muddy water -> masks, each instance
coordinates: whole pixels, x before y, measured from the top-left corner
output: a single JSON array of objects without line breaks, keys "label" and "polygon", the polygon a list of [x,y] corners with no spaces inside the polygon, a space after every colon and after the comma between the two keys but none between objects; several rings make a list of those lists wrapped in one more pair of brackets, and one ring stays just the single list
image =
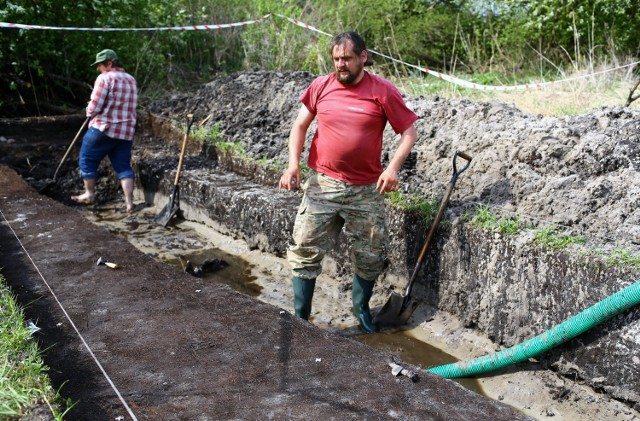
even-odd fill
[{"label": "muddy water", "polygon": [[199,277],[215,282],[226,284],[244,294],[259,298],[262,287],[256,283],[256,276],[252,275],[252,270],[256,267],[238,256],[227,253],[211,245],[207,239],[200,236],[189,226],[182,223],[172,223],[165,228],[155,223],[154,219],[157,214],[154,208],[148,207],[142,209],[133,215],[122,214],[117,203],[109,203],[93,208],[86,208],[85,213],[87,218],[96,224],[104,227],[114,234],[124,238],[145,253],[165,263],[181,268],[185,270],[189,262],[195,268],[201,267],[205,262],[214,260],[226,263],[225,267],[203,272]]},{"label": "muddy water", "polygon": [[[239,241],[217,234],[199,224],[175,218],[166,228],[153,222],[160,210],[151,206],[143,207],[131,215],[122,212],[122,203],[110,202],[95,207],[77,208],[92,222],[127,240],[144,253],[161,261],[185,270],[189,261],[193,267],[198,267],[207,261],[223,261],[226,265],[213,271],[202,274],[201,278],[228,285],[242,293],[291,311],[292,303],[288,281],[290,276],[286,262],[274,262],[274,258],[254,250],[249,250]],[[354,320],[344,315],[326,319],[327,308],[335,307],[336,297],[324,281],[325,291],[319,286],[314,297],[314,307],[322,309],[310,318],[311,322],[336,334],[353,338],[375,348],[395,355],[402,361],[424,369],[457,361],[455,357],[413,336],[410,331],[384,332],[366,335],[361,333],[355,326]],[[457,379],[462,386],[481,394],[485,394],[476,379]],[[110,256],[102,256],[108,261]]]},{"label": "muddy water", "polygon": [[[397,332],[389,333],[383,332],[365,335],[361,335],[357,338],[362,342],[372,347],[398,355],[402,361],[423,368],[427,368],[459,361],[451,355],[439,349],[412,336],[410,331],[408,332]],[[478,393],[484,394],[482,388],[476,379],[454,379],[459,383],[465,387]]]}]

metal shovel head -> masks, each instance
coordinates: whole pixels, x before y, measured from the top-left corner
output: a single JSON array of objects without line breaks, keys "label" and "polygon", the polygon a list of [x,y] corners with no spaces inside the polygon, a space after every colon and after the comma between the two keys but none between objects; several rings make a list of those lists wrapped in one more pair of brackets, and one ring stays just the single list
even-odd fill
[{"label": "metal shovel head", "polygon": [[177,187],[176,187],[171,195],[169,202],[165,206],[156,217],[154,220],[154,222],[165,227],[166,227],[173,218],[178,213],[180,209],[179,204],[179,191]]},{"label": "metal shovel head", "polygon": [[398,327],[406,323],[414,311],[418,304],[409,298],[407,304],[404,296],[394,292],[391,295],[385,304],[375,316],[373,319],[373,323],[377,324],[380,328],[391,327]]}]

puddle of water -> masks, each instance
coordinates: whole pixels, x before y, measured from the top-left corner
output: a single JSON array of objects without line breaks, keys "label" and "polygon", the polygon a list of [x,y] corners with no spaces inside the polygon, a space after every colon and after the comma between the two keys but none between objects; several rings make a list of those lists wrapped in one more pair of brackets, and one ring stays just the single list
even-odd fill
[{"label": "puddle of water", "polygon": [[[194,265],[198,267],[202,265],[206,262],[219,261],[225,262],[228,265],[219,269],[204,273],[201,279],[204,279],[227,285],[239,292],[254,297],[258,297],[263,288],[255,283],[257,278],[251,275],[251,271],[254,266],[239,257],[228,254],[216,248],[211,248],[200,250],[178,256],[164,261],[167,263],[182,268],[185,261],[189,261]],[[213,262],[214,265],[218,262]]]},{"label": "puddle of water", "polygon": [[[125,239],[147,254],[165,263],[184,269],[188,261],[196,268],[204,268],[201,278],[215,282],[228,285],[239,292],[254,297],[258,297],[263,288],[255,282],[257,278],[252,275],[253,265],[238,256],[229,254],[210,245],[209,241],[189,228],[185,228],[178,222],[172,224],[165,228],[153,222],[156,214],[148,210],[129,215],[119,212],[117,205],[107,204],[91,210],[87,210],[87,218],[96,224],[105,227],[112,233]],[[206,266],[221,266],[214,263],[224,262],[224,267],[217,267],[206,270]]]},{"label": "puddle of water", "polygon": [[[410,332],[404,331],[397,332],[382,332],[357,336],[356,339],[372,347],[395,355],[402,361],[414,365],[423,369],[456,362],[459,360],[439,349],[417,339],[412,336]],[[478,380],[474,379],[463,378],[454,380],[466,388],[474,391],[484,396],[484,392]]]}]

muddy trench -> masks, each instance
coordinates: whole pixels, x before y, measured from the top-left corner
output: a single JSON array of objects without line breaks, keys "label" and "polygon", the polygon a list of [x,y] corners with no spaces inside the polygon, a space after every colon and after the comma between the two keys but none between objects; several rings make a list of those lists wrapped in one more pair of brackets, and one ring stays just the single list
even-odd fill
[{"label": "muddy trench", "polygon": [[[181,217],[164,229],[152,221],[168,200],[173,184],[182,134],[175,122],[149,114],[141,122],[133,152],[137,177],[136,196],[138,212],[129,216],[122,212],[121,194],[107,163],[102,165],[96,207],[75,207],[68,198],[79,191],[81,184],[77,174],[77,148],[62,167],[56,183],[50,177],[83,120],[81,116],[35,119],[2,123],[2,163],[11,166],[35,189],[81,212],[87,220],[130,242],[150,257],[184,270],[187,261],[197,267],[208,261],[225,262],[199,279],[230,285],[234,290],[292,312],[288,265],[283,259],[300,195],[274,189],[280,171],[266,169],[257,162],[191,138],[180,184]],[[580,256],[542,250],[521,241],[474,228],[457,218],[440,230],[412,295],[421,304],[404,329],[366,336],[360,334],[348,307],[350,295],[348,244],[340,244],[327,260],[314,301],[311,323],[332,334],[353,338],[421,368],[484,355],[518,343],[558,323],[637,276],[637,272],[585,262]],[[638,419],[639,365],[637,341],[639,310],[633,309],[537,359],[488,376],[458,381],[466,388],[509,405],[536,419],[577,419],[596,410],[615,419]],[[419,216],[389,208],[389,268],[378,282],[372,302],[373,311],[381,307],[392,292],[402,292],[428,229]]]},{"label": "muddy trench", "polygon": [[[539,334],[640,278],[638,270],[612,265],[585,255],[579,250],[555,251],[532,245],[527,235],[513,238],[473,227],[454,215],[438,232],[437,240],[429,252],[413,293],[421,307],[404,328],[414,333],[429,324],[437,312],[444,312],[460,320],[462,326],[482,334],[495,344],[495,350],[507,348]],[[300,195],[275,189],[280,171],[271,171],[244,157],[238,157],[207,145],[196,144],[182,182],[184,217],[246,242],[249,248],[284,257]],[[538,368],[551,370],[578,381],[637,410],[640,396],[640,309],[634,308],[539,357],[535,362]],[[378,282],[372,304],[378,310],[393,292],[403,293],[416,261],[428,226],[419,215],[388,208],[389,237],[388,268]],[[347,245],[344,241],[330,254],[324,266],[327,283],[334,282],[327,306],[314,310],[313,323],[326,327],[353,327],[355,323],[346,306],[333,315],[330,310],[337,301],[349,303],[351,272]],[[166,167],[156,167],[152,161],[139,161],[139,178],[146,202],[161,206],[166,202],[172,178],[166,176]],[[156,133],[167,122],[151,117],[148,122]],[[277,303],[284,309],[291,305],[285,301]],[[429,361],[418,361],[419,366],[428,367]],[[180,139],[178,131],[168,138]]]}]

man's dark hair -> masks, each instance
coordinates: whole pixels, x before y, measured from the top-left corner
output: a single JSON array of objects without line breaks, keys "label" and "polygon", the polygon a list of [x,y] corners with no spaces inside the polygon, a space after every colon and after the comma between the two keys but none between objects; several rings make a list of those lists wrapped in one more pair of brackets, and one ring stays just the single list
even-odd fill
[{"label": "man's dark hair", "polygon": [[120,60],[119,59],[110,60],[112,61],[112,66],[115,67],[123,68],[123,66]]},{"label": "man's dark hair", "polygon": [[[334,37],[330,46],[330,54],[333,54],[333,50],[335,46],[345,45],[348,41],[352,41],[353,51],[356,55],[360,55],[361,52],[366,50],[365,42],[361,36],[357,33],[352,31],[348,31],[340,34]],[[364,65],[367,66],[372,65],[373,63],[369,57]]]},{"label": "man's dark hair", "polygon": [[345,32],[334,37],[330,47],[331,54],[333,51],[334,47],[340,45],[344,45],[348,41],[352,41],[353,49],[354,53],[359,54],[366,49],[365,43],[361,36],[355,32],[349,31],[350,32]]}]

